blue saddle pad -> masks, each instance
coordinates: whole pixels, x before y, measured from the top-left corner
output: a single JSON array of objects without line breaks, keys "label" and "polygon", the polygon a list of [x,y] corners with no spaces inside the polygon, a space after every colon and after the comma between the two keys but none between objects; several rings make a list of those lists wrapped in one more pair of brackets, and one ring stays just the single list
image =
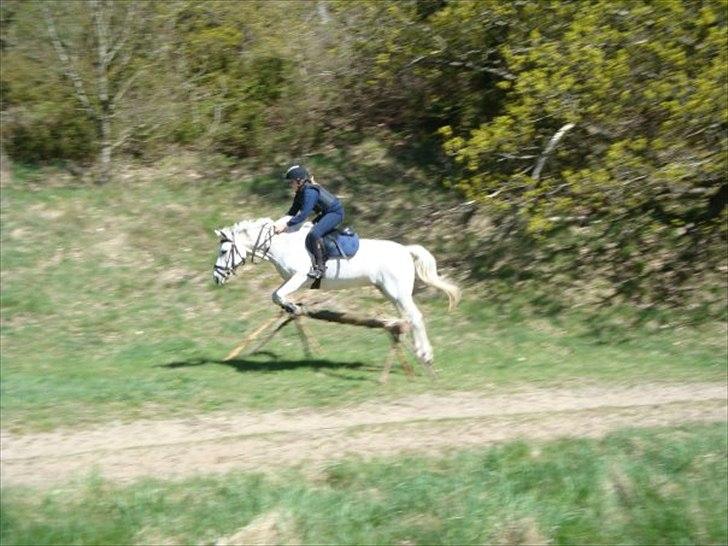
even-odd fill
[{"label": "blue saddle pad", "polygon": [[335,231],[329,234],[324,237],[324,243],[327,259],[336,258],[350,258],[354,256],[358,250],[359,246],[359,236],[350,228],[343,228],[345,229]]}]

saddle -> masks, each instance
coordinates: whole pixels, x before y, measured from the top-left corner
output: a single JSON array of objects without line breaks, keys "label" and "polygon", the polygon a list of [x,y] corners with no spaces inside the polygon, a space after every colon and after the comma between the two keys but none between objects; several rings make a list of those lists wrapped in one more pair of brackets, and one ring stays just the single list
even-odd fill
[{"label": "saddle", "polygon": [[[355,255],[359,248],[359,236],[349,227],[337,228],[323,237],[324,257],[324,263],[330,259],[340,259],[338,258],[350,259]],[[321,278],[314,280],[311,289],[319,289],[321,284]]]},{"label": "saddle", "polygon": [[325,259],[340,258],[350,259],[355,255],[359,248],[359,237],[353,229],[349,227],[342,227],[334,230],[323,237],[325,255]]}]

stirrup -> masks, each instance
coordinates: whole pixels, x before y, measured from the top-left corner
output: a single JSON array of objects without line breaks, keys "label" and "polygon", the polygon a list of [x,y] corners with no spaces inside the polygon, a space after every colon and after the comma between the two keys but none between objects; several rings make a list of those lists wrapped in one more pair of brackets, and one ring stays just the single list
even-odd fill
[{"label": "stirrup", "polygon": [[324,272],[321,268],[317,267],[312,267],[310,271],[309,271],[307,275],[309,278],[316,279],[320,279],[324,276]]}]

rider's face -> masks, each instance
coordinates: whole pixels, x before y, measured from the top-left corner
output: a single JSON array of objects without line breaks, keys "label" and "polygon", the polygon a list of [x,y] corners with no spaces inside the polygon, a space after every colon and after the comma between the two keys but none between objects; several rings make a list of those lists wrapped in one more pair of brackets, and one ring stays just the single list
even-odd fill
[{"label": "rider's face", "polygon": [[299,190],[303,183],[303,182],[304,181],[295,179],[290,181],[290,186],[293,192],[295,193]]}]

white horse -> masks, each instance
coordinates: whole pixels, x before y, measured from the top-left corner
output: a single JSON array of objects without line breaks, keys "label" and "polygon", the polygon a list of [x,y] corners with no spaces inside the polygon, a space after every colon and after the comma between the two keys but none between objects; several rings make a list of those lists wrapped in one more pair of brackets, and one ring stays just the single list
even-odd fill
[{"label": "white horse", "polygon": [[[430,252],[420,245],[405,246],[389,240],[361,239],[358,252],[351,259],[341,258],[328,259],[320,287],[323,291],[370,285],[377,287],[396,307],[403,318],[411,322],[415,353],[424,363],[431,364],[433,357],[433,351],[428,339],[422,315],[412,299],[415,274],[425,283],[444,291],[448,295],[450,311],[459,303],[460,291],[457,286],[438,275],[435,259]],[[273,222],[269,217],[238,222],[234,225],[214,231],[220,238],[219,252],[213,271],[213,279],[218,284],[224,284],[239,266],[249,259],[253,262],[258,257],[271,262],[285,281],[272,295],[273,301],[291,313],[297,313],[297,307],[287,298],[301,287],[310,287],[313,281],[307,274],[311,266],[311,257],[304,244],[306,236],[313,224],[308,222],[276,235],[272,232]]]}]

